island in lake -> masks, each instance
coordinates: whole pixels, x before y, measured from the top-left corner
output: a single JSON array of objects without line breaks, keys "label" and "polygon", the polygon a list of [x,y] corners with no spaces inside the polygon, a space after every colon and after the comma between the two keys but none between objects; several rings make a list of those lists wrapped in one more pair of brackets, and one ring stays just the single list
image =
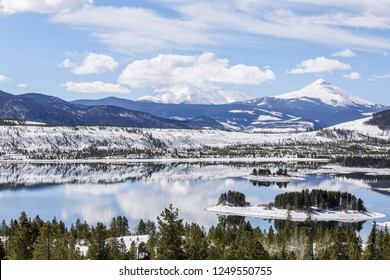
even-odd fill
[{"label": "island in lake", "polygon": [[277,195],[272,203],[265,205],[252,206],[246,200],[244,194],[234,191],[229,191],[220,195],[217,205],[207,208],[207,211],[228,215],[249,216],[254,217],[274,219],[290,219],[294,221],[305,221],[310,216],[312,220],[325,221],[358,222],[372,219],[385,217],[384,214],[369,211],[365,208],[363,200],[347,192],[330,191],[314,189],[310,191],[307,189],[300,192],[289,192]]}]

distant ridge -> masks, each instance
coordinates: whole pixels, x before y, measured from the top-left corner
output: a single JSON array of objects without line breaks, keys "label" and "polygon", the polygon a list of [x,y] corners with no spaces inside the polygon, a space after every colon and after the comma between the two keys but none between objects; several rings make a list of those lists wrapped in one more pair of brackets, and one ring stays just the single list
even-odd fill
[{"label": "distant ridge", "polygon": [[151,128],[172,128],[195,129],[206,127],[214,127],[220,129],[224,129],[224,127],[214,120],[206,117],[183,121],[161,118],[148,113],[131,110],[116,106],[108,105],[87,106],[68,102],[56,97],[34,93],[30,93],[19,95],[13,95],[0,90],[0,119],[9,119],[27,121],[31,121],[64,125],[77,125],[100,126],[100,125],[130,127]]},{"label": "distant ridge", "polygon": [[211,91],[196,87],[186,83],[177,83],[172,86],[168,88],[158,91],[156,95],[152,96],[145,96],[138,99],[138,101],[147,101],[159,103],[172,104],[224,104],[242,101],[246,100],[253,99],[253,96],[247,93],[236,91],[229,91],[213,90]]}]

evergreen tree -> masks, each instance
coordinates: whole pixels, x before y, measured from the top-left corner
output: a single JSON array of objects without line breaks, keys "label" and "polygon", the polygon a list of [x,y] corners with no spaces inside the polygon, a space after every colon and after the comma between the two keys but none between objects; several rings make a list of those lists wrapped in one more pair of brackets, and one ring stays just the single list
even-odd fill
[{"label": "evergreen tree", "polygon": [[2,240],[0,238],[0,260],[4,260],[6,255],[5,248],[4,248]]},{"label": "evergreen tree", "polygon": [[143,220],[142,218],[139,222],[139,223],[136,230],[137,235],[143,235],[147,234],[146,225],[144,221]]},{"label": "evergreen tree", "polygon": [[75,237],[71,233],[67,233],[61,236],[58,236],[55,242],[54,258],[60,260],[77,260],[81,259],[81,253],[78,247],[77,246],[77,242]]},{"label": "evergreen tree", "polygon": [[369,260],[374,260],[378,259],[377,244],[377,228],[376,223],[374,220],[373,226],[370,233],[368,238],[367,245],[364,252],[363,258]]},{"label": "evergreen tree", "polygon": [[13,236],[10,236],[11,256],[9,256],[13,259],[22,260],[28,260],[32,258],[33,247],[34,239],[33,231],[31,223],[31,220],[29,220],[25,212],[22,212],[20,217],[18,221],[14,221],[11,230]]},{"label": "evergreen tree", "polygon": [[97,260],[108,260],[110,256],[109,255],[109,248],[107,244],[107,239],[108,235],[106,226],[102,223],[98,222],[95,229],[94,227],[92,230],[90,241],[90,245],[87,254],[87,258]]},{"label": "evergreen tree", "polygon": [[158,236],[159,236],[155,230],[150,233],[149,232],[149,237],[145,247],[148,254],[148,258],[151,259],[151,260],[156,259],[156,250],[158,242]]},{"label": "evergreen tree", "polygon": [[183,229],[182,219],[178,219],[178,209],[173,207],[171,203],[168,208],[165,208],[158,218],[157,216],[159,228],[159,238],[157,244],[157,258],[165,260],[184,259],[183,241],[184,227]]},{"label": "evergreen tree", "polygon": [[136,242],[134,241],[132,241],[130,247],[130,248],[127,253],[127,259],[132,260],[136,260],[137,258],[137,251]]},{"label": "evergreen tree", "polygon": [[8,227],[6,221],[3,219],[0,226],[0,236],[4,236]]},{"label": "evergreen tree", "polygon": [[345,233],[345,231],[341,227],[337,227],[333,234],[333,243],[331,247],[331,253],[330,258],[334,260],[344,260],[348,259],[347,240]]},{"label": "evergreen tree", "polygon": [[125,236],[129,235],[129,225],[128,220],[126,217],[122,216],[118,216],[113,218],[111,224],[110,223],[109,235],[112,237],[118,237]]},{"label": "evergreen tree", "polygon": [[109,259],[116,260],[124,260],[126,257],[126,246],[123,237],[118,239],[119,238],[117,238],[112,237],[108,239],[107,244],[108,249],[109,253]]},{"label": "evergreen tree", "polygon": [[46,222],[40,229],[40,234],[37,239],[34,245],[33,259],[40,260],[50,260],[54,259],[54,253],[56,237],[55,229],[53,225],[49,222]]},{"label": "evergreen tree", "polygon": [[184,242],[184,249],[185,251],[186,259],[191,260],[203,260],[207,258],[207,254],[208,244],[207,240],[206,235],[203,228],[202,228],[198,225],[194,223],[192,223],[187,231],[185,235]]}]

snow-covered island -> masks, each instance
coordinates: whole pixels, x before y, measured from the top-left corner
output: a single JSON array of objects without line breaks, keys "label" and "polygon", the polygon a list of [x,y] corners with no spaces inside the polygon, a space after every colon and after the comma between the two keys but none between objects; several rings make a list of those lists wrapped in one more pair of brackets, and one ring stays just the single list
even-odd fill
[{"label": "snow-covered island", "polygon": [[269,169],[263,169],[259,168],[259,169],[254,168],[251,174],[240,177],[248,180],[257,182],[262,181],[279,183],[283,183],[286,182],[286,183],[298,180],[304,180],[304,178],[303,177],[295,176],[288,174],[287,169],[280,169],[280,168],[274,172],[273,172]]},{"label": "snow-covered island", "polygon": [[[270,208],[267,206],[245,206],[241,207],[239,206],[218,205],[206,208],[206,211],[215,212],[219,214],[243,216],[264,218],[265,219],[282,219],[286,220],[288,216],[288,209],[281,209],[274,207]],[[318,221],[329,221],[352,222],[356,222],[385,217],[384,214],[368,211],[361,212],[356,210],[338,211],[313,209],[312,214],[312,219]],[[307,211],[300,211],[290,210],[291,220],[296,221],[304,221],[308,218]]]},{"label": "snow-covered island", "polygon": [[245,194],[231,190],[220,195],[217,205],[204,209],[207,211],[219,213],[219,214],[256,217],[268,219],[290,219],[294,221],[305,221],[308,217],[308,209],[310,209],[312,219],[317,221],[359,222],[371,219],[382,218],[386,216],[384,214],[368,211],[364,206],[364,202],[348,192],[341,192],[318,190],[303,190],[300,192],[289,192],[277,195],[273,203],[266,205],[251,206],[245,199]]}]

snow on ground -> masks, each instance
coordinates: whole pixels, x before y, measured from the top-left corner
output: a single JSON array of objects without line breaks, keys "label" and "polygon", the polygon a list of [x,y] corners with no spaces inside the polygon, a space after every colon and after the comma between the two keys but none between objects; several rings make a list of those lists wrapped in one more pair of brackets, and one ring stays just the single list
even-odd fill
[{"label": "snow on ground", "polygon": [[242,178],[254,181],[259,181],[278,182],[290,182],[298,180],[304,180],[306,179],[302,177],[292,176],[265,176],[249,175],[241,176],[241,178]]},{"label": "snow on ground", "polygon": [[[270,209],[265,206],[255,206],[237,207],[222,205],[217,205],[205,209],[206,211],[215,212],[221,214],[244,216],[256,217],[268,219],[287,219],[288,210],[284,209],[280,209],[273,207]],[[350,211],[336,211],[326,210],[322,211],[318,210],[313,210],[312,219],[319,221],[329,221],[352,222],[356,222],[385,217],[384,214],[367,211],[366,212]],[[292,221],[305,221],[307,218],[307,211],[290,211]]]},{"label": "snow on ground", "polygon": [[359,173],[363,173],[369,175],[390,175],[390,169],[388,168],[376,168],[354,167],[347,167],[336,165],[325,165],[318,169],[314,170],[309,170],[304,173],[309,174],[317,174],[315,175],[324,174],[342,174]]},{"label": "snow on ground", "polygon": [[[308,144],[329,143],[338,140],[337,135],[328,136],[320,131],[304,132],[287,132],[283,130],[271,130],[275,133],[256,133],[232,132],[208,129],[199,130],[179,129],[148,129],[98,126],[77,126],[73,127],[61,126],[52,127],[46,126],[0,126],[0,153],[9,154],[24,151],[39,153],[57,151],[64,152],[85,150],[90,148],[101,150],[109,148],[113,150],[130,149],[154,149],[157,141],[166,147],[179,149],[208,147],[224,147],[232,145],[252,144],[261,145],[265,144],[294,143],[298,142]],[[335,126],[335,128],[342,128],[360,131],[361,135],[353,132],[353,140],[361,140],[366,135],[389,140],[390,131],[385,132],[374,126],[368,126],[363,123],[365,119]],[[300,127],[294,127],[295,131],[307,127],[302,123]],[[262,129],[252,131],[260,132]]]},{"label": "snow on ground", "polygon": [[390,222],[383,222],[381,223],[377,223],[377,225],[382,227],[386,227],[390,229]]},{"label": "snow on ground", "polygon": [[[0,126],[0,152],[11,153],[21,150],[41,152],[54,150],[65,151],[87,149],[91,147],[99,149],[130,149],[147,149],[153,147],[153,143],[157,140],[163,143],[168,147],[181,148],[193,148],[206,146],[219,147],[238,144],[254,144],[277,143],[282,140],[285,141],[300,141],[311,143],[314,141],[314,134],[307,133],[273,134],[256,134],[237,132],[230,132],[215,130],[196,130],[174,129],[141,129],[114,127],[104,127],[100,126],[86,127],[54,127],[32,126]],[[328,142],[333,141],[324,137],[315,138],[316,144],[320,141]]]},{"label": "snow on ground", "polygon": [[362,135],[372,137],[380,138],[385,140],[389,140],[390,136],[390,130],[383,130],[381,129],[377,126],[365,124],[365,122],[366,122],[371,119],[371,117],[368,117],[364,118],[336,125],[329,128],[328,127],[329,130],[336,129],[346,130],[356,132]]},{"label": "snow on ground", "polygon": [[238,113],[242,114],[243,113],[253,115],[255,114],[253,110],[230,110],[229,113]]},{"label": "snow on ground", "polygon": [[[124,241],[126,246],[126,249],[129,250],[133,241],[135,242],[137,247],[142,242],[146,243],[148,241],[149,235],[135,235],[131,236],[124,236],[117,238],[118,242],[122,237]],[[80,251],[81,255],[86,256],[86,255],[88,251],[88,246],[80,244],[76,246]]]}]

